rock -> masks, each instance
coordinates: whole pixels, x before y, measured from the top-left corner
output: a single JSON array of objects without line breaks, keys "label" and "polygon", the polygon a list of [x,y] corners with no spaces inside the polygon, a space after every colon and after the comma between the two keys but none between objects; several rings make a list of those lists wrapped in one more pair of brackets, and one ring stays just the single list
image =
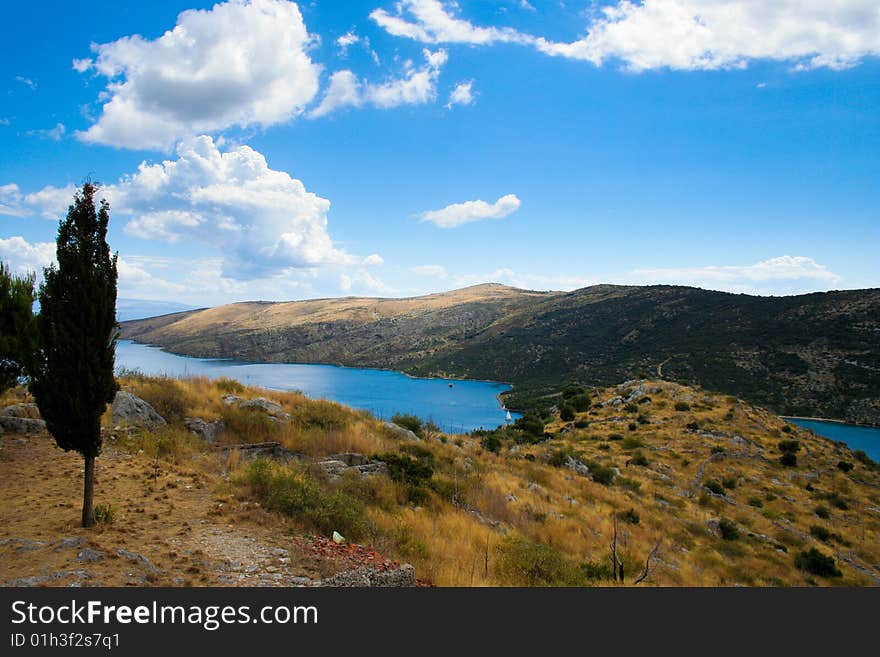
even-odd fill
[{"label": "rock", "polygon": [[369,459],[366,455],[358,453],[341,453],[326,457],[330,460],[341,461],[348,467],[364,465],[369,463]]},{"label": "rock", "polygon": [[509,493],[506,497],[506,501],[510,503],[514,503],[518,501],[518,498],[514,495]]},{"label": "rock", "polygon": [[94,563],[104,558],[105,554],[100,551],[94,550],[90,548],[85,548],[79,552],[77,556],[77,561],[88,563]]},{"label": "rock", "polygon": [[22,403],[8,406],[0,410],[0,415],[8,417],[13,417],[31,419],[39,419],[40,417],[39,411],[37,405],[33,403]]},{"label": "rock", "polygon": [[342,536],[339,532],[335,531],[333,531],[332,535],[332,539],[334,543],[339,544],[345,543],[346,540],[344,536]]},{"label": "rock", "polygon": [[166,424],[165,420],[149,403],[129,392],[119,390],[111,406],[113,423],[146,428],[152,428]]},{"label": "rock", "polygon": [[160,573],[161,571],[146,557],[138,553],[132,552],[121,548],[117,550],[117,555],[134,562],[138,562],[145,566],[149,570],[154,573]]},{"label": "rock", "polygon": [[259,397],[254,399],[244,399],[235,395],[227,394],[222,397],[223,402],[229,405],[234,405],[241,409],[248,410],[262,411],[273,417],[288,420],[290,419],[290,415],[284,411],[281,405],[263,397]]},{"label": "rock", "polygon": [[200,418],[186,417],[183,422],[186,428],[204,441],[210,444],[217,444],[219,437],[225,429],[224,423],[218,420],[211,422],[206,421]]},{"label": "rock", "polygon": [[566,456],[564,466],[582,476],[589,476],[590,472],[589,467],[582,462],[570,456]]},{"label": "rock", "polygon": [[86,541],[84,537],[66,537],[61,539],[55,549],[57,551],[64,549],[69,549],[78,548],[85,544]]},{"label": "rock", "polygon": [[17,433],[22,434],[42,432],[46,430],[46,423],[42,420],[12,416],[0,415],[0,430],[7,433]]},{"label": "rock", "polygon": [[420,441],[420,438],[413,432],[392,422],[386,422],[383,423],[384,428],[395,438],[405,440]]},{"label": "rock", "polygon": [[341,453],[329,457],[314,464],[324,470],[329,477],[333,478],[338,477],[348,472],[354,472],[361,476],[388,475],[388,470],[387,465],[381,461],[370,461],[366,455],[355,453]]},{"label": "rock", "polygon": [[416,583],[414,566],[408,564],[404,564],[395,569],[387,571],[380,571],[369,567],[365,567],[350,571],[343,572],[326,579],[315,582],[315,586],[328,587],[413,587]]}]

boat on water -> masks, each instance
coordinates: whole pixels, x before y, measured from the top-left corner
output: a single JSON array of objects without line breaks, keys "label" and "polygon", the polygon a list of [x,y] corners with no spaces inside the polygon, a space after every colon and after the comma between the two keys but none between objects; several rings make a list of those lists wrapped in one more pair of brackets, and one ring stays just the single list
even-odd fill
[{"label": "boat on water", "polygon": [[506,421],[510,422],[511,420],[512,422],[512,417],[510,411],[508,410],[506,414]]}]

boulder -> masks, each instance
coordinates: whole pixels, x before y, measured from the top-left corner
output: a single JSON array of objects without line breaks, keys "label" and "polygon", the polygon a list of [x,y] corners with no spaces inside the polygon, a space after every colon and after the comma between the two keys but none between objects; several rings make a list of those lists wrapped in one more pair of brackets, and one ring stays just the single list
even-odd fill
[{"label": "boulder", "polygon": [[405,440],[420,441],[419,437],[413,432],[392,422],[387,421],[383,423],[384,428],[395,438]]},{"label": "boulder", "polygon": [[354,472],[362,476],[381,475],[388,475],[388,470],[387,465],[381,461],[371,461],[367,456],[357,453],[344,453],[331,456],[317,462],[316,465],[324,470],[328,476],[332,478],[340,476],[347,472]]},{"label": "boulder", "polygon": [[31,419],[40,419],[40,414],[37,405],[33,403],[21,403],[8,406],[0,410],[0,415],[8,417],[13,417]]},{"label": "boulder", "polygon": [[415,570],[411,564],[403,564],[397,568],[383,572],[370,567],[365,567],[340,573],[315,583],[316,586],[327,587],[412,587],[416,585]]},{"label": "boulder", "polygon": [[195,434],[201,439],[211,445],[217,444],[219,437],[225,429],[224,423],[218,420],[209,422],[199,418],[188,417],[183,419],[185,427],[191,432]]},{"label": "boulder", "polygon": [[222,400],[228,405],[234,405],[241,409],[259,411],[264,412],[273,417],[287,420],[290,419],[290,415],[284,411],[282,405],[262,397],[251,399],[244,399],[235,395],[228,394],[223,396]]},{"label": "boulder", "polygon": [[152,428],[165,425],[166,421],[149,403],[129,392],[121,390],[116,394],[111,407],[113,423],[146,428]]},{"label": "boulder", "polygon": [[42,420],[20,417],[0,415],[0,431],[8,433],[17,433],[24,434],[41,432],[46,430],[46,423]]},{"label": "boulder", "polygon": [[590,472],[589,467],[581,461],[570,456],[566,456],[564,466],[582,476],[589,476]]}]

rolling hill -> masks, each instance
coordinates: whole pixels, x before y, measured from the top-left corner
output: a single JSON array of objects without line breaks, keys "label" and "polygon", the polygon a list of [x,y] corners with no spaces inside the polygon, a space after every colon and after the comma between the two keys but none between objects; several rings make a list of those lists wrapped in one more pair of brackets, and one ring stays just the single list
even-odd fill
[{"label": "rolling hill", "polygon": [[530,399],[555,392],[568,381],[600,386],[649,375],[694,384],[736,395],[782,414],[826,417],[880,425],[880,289],[842,291],[783,297],[753,297],[678,286],[594,286],[571,292],[531,292],[489,283],[446,293],[403,299],[346,298],[276,303],[242,303],[124,323],[122,337],[157,345],[179,354],[209,357],[233,357],[276,362],[314,362],[399,369],[417,375],[442,375],[511,381],[517,388],[508,405],[523,406]]}]

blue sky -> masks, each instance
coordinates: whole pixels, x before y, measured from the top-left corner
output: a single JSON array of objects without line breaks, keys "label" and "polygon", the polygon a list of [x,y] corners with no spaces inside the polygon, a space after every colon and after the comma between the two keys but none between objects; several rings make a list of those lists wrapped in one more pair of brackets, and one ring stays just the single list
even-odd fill
[{"label": "blue sky", "polygon": [[103,183],[111,205],[111,247],[120,253],[120,296],[204,305],[249,299],[286,299],[346,295],[411,295],[491,281],[535,289],[571,289],[600,282],[685,284],[738,292],[774,294],[880,286],[880,9],[874,0],[760,2],[756,0],[646,0],[642,2],[441,2],[434,0],[293,3],[280,0],[201,2],[21,3],[4,7],[4,100],[0,113],[0,256],[18,270],[38,269],[52,260],[55,231],[76,186],[88,177]]}]

